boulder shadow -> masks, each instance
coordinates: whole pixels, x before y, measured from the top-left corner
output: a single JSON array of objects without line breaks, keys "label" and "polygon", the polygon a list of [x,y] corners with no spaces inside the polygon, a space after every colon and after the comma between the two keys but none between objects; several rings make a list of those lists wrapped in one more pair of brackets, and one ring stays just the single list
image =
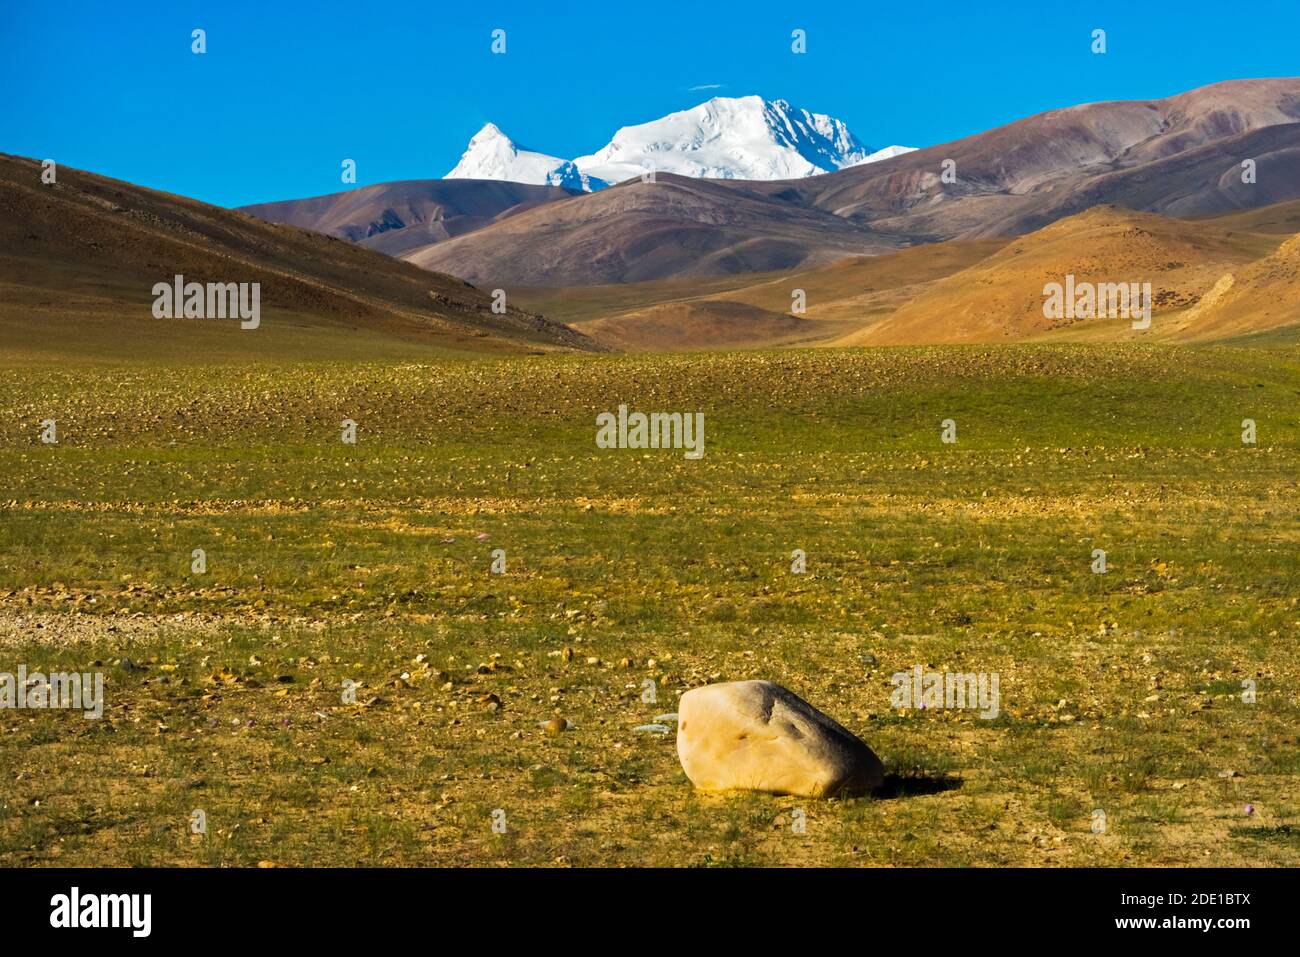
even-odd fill
[{"label": "boulder shadow", "polygon": [[875,799],[897,799],[934,794],[959,789],[963,783],[960,778],[942,774],[909,773],[905,774],[886,774],[881,787],[873,792]]}]

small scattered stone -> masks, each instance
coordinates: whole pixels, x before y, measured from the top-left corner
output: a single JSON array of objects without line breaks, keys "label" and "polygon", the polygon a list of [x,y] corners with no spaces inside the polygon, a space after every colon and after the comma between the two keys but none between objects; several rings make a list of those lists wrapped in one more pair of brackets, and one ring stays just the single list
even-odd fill
[{"label": "small scattered stone", "polygon": [[570,725],[567,719],[562,717],[555,717],[542,724],[543,729],[547,734],[556,735],[563,733],[569,729]]}]

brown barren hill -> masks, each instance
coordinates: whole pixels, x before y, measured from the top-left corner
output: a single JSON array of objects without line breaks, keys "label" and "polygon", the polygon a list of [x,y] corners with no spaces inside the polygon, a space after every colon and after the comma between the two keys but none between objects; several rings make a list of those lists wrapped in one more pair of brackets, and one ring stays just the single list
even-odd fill
[{"label": "brown barren hill", "polygon": [[703,277],[804,267],[887,250],[906,244],[894,237],[883,236],[824,211],[803,204],[796,193],[760,188],[771,184],[695,179],[661,173],[653,183],[637,180],[516,215],[487,228],[406,254],[415,264],[492,285],[579,285],[656,280],[676,276]]},{"label": "brown barren hill", "polygon": [[[1224,274],[1258,258],[1276,245],[1277,238],[1227,231],[1202,222],[1190,222],[1113,207],[1097,207],[1020,237],[984,260],[940,280],[890,315],[843,339],[842,345],[990,342],[1050,336],[1074,338],[1126,338],[1138,335],[1171,336],[1178,326],[1166,320],[1196,304]],[[1044,315],[1045,287],[1050,283],[1065,284],[1072,275],[1076,284],[1151,283],[1152,321],[1149,330],[1135,331],[1129,316],[1051,319]]]},{"label": "brown barren hill", "polygon": [[[595,347],[586,337],[563,325],[513,307],[496,315],[490,297],[455,277],[437,274],[334,238],[66,167],[58,167],[56,183],[42,183],[42,166],[35,160],[0,154],[0,354],[28,358],[74,356],[88,359],[354,357],[376,354],[400,356],[423,350],[473,351]],[[261,323],[258,329],[241,330],[238,320],[154,318],[154,287],[179,275],[201,283],[260,283]]]},{"label": "brown barren hill", "polygon": [[304,199],[241,206],[239,210],[274,223],[292,225],[338,237],[393,256],[474,231],[531,209],[581,194],[558,187],[485,180],[455,179],[404,181],[365,186],[343,192]]},{"label": "brown barren hill", "polygon": [[[1178,216],[1206,215],[1300,199],[1300,77],[1227,81],[1163,99],[1093,103],[1049,111],[960,140],[861,167],[855,167],[807,180],[800,189],[811,204],[882,231],[933,239],[1020,234],[1097,205],[1108,204]],[[1241,161],[1254,160],[1256,183],[1242,183]],[[942,182],[944,160],[951,160],[955,183]]]}]

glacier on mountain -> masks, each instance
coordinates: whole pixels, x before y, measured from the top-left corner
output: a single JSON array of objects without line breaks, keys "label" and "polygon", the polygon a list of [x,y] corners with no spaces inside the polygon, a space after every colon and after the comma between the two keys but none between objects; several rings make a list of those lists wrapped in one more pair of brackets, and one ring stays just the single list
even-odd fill
[{"label": "glacier on mountain", "polygon": [[791,106],[787,101],[750,96],[735,98],[716,97],[693,108],[676,112],[651,122],[621,128],[604,148],[571,161],[521,148],[490,122],[472,138],[458,165],[444,178],[504,179],[522,183],[555,185],[588,192],[655,171],[699,178],[766,180],[796,179],[883,160],[912,151],[911,147],[891,146],[875,151],[858,140],[841,120]]}]

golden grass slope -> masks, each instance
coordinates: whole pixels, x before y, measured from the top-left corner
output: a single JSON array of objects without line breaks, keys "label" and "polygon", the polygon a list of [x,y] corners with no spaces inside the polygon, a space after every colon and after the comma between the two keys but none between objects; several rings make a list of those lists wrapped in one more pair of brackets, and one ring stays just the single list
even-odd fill
[{"label": "golden grass slope", "polygon": [[[1184,334],[1182,315],[1218,286],[1224,274],[1238,271],[1271,252],[1278,245],[1279,236],[1233,231],[1206,220],[1192,222],[1102,205],[1059,221],[1015,240],[982,261],[935,282],[896,311],[837,341],[845,345],[984,343],[1043,338],[1086,339],[1120,339],[1141,336],[1176,338]],[[1130,317],[1051,319],[1044,316],[1044,286],[1063,282],[1072,274],[1076,283],[1151,283],[1153,320],[1149,329],[1135,332]],[[1233,328],[1235,332],[1278,324],[1275,319],[1256,312]]]},{"label": "golden grass slope", "polygon": [[[516,293],[515,300],[575,326],[606,346],[627,351],[679,351],[807,345],[900,345],[1003,342],[1040,339],[1097,341],[1143,337],[1178,341],[1234,338],[1300,323],[1300,283],[1296,243],[1286,237],[1300,227],[1300,202],[1287,202],[1212,218],[1180,219],[1113,206],[1098,206],[1020,237],[959,240],[918,246],[878,256],[859,256],[808,269],[711,278],[560,288],[529,288]],[[1131,317],[1050,320],[1043,315],[1045,285],[1064,282],[1068,274],[1078,283],[1151,283],[1153,324],[1146,330],[1133,330]],[[807,310],[796,317],[790,313],[795,290],[803,290]]]},{"label": "golden grass slope", "polygon": [[1224,214],[1202,220],[1224,229],[1261,233],[1292,234],[1300,232],[1300,200],[1295,201],[1279,202],[1271,205]]},{"label": "golden grass slope", "polygon": [[[934,243],[876,256],[858,256],[811,269],[694,280],[675,279],[643,283],[561,288],[534,288],[515,293],[515,301],[571,324],[604,345],[631,351],[682,351],[723,348],[753,348],[816,343],[844,336],[903,305],[934,281],[981,260],[1007,243],[1005,239]],[[804,291],[805,311],[797,316],[791,312],[796,289]]]},{"label": "golden grass slope", "polygon": [[1206,297],[1185,316],[1179,331],[1181,337],[1197,340],[1212,340],[1265,331],[1300,323],[1300,234],[1288,239],[1273,253],[1234,272],[1225,273]]}]

